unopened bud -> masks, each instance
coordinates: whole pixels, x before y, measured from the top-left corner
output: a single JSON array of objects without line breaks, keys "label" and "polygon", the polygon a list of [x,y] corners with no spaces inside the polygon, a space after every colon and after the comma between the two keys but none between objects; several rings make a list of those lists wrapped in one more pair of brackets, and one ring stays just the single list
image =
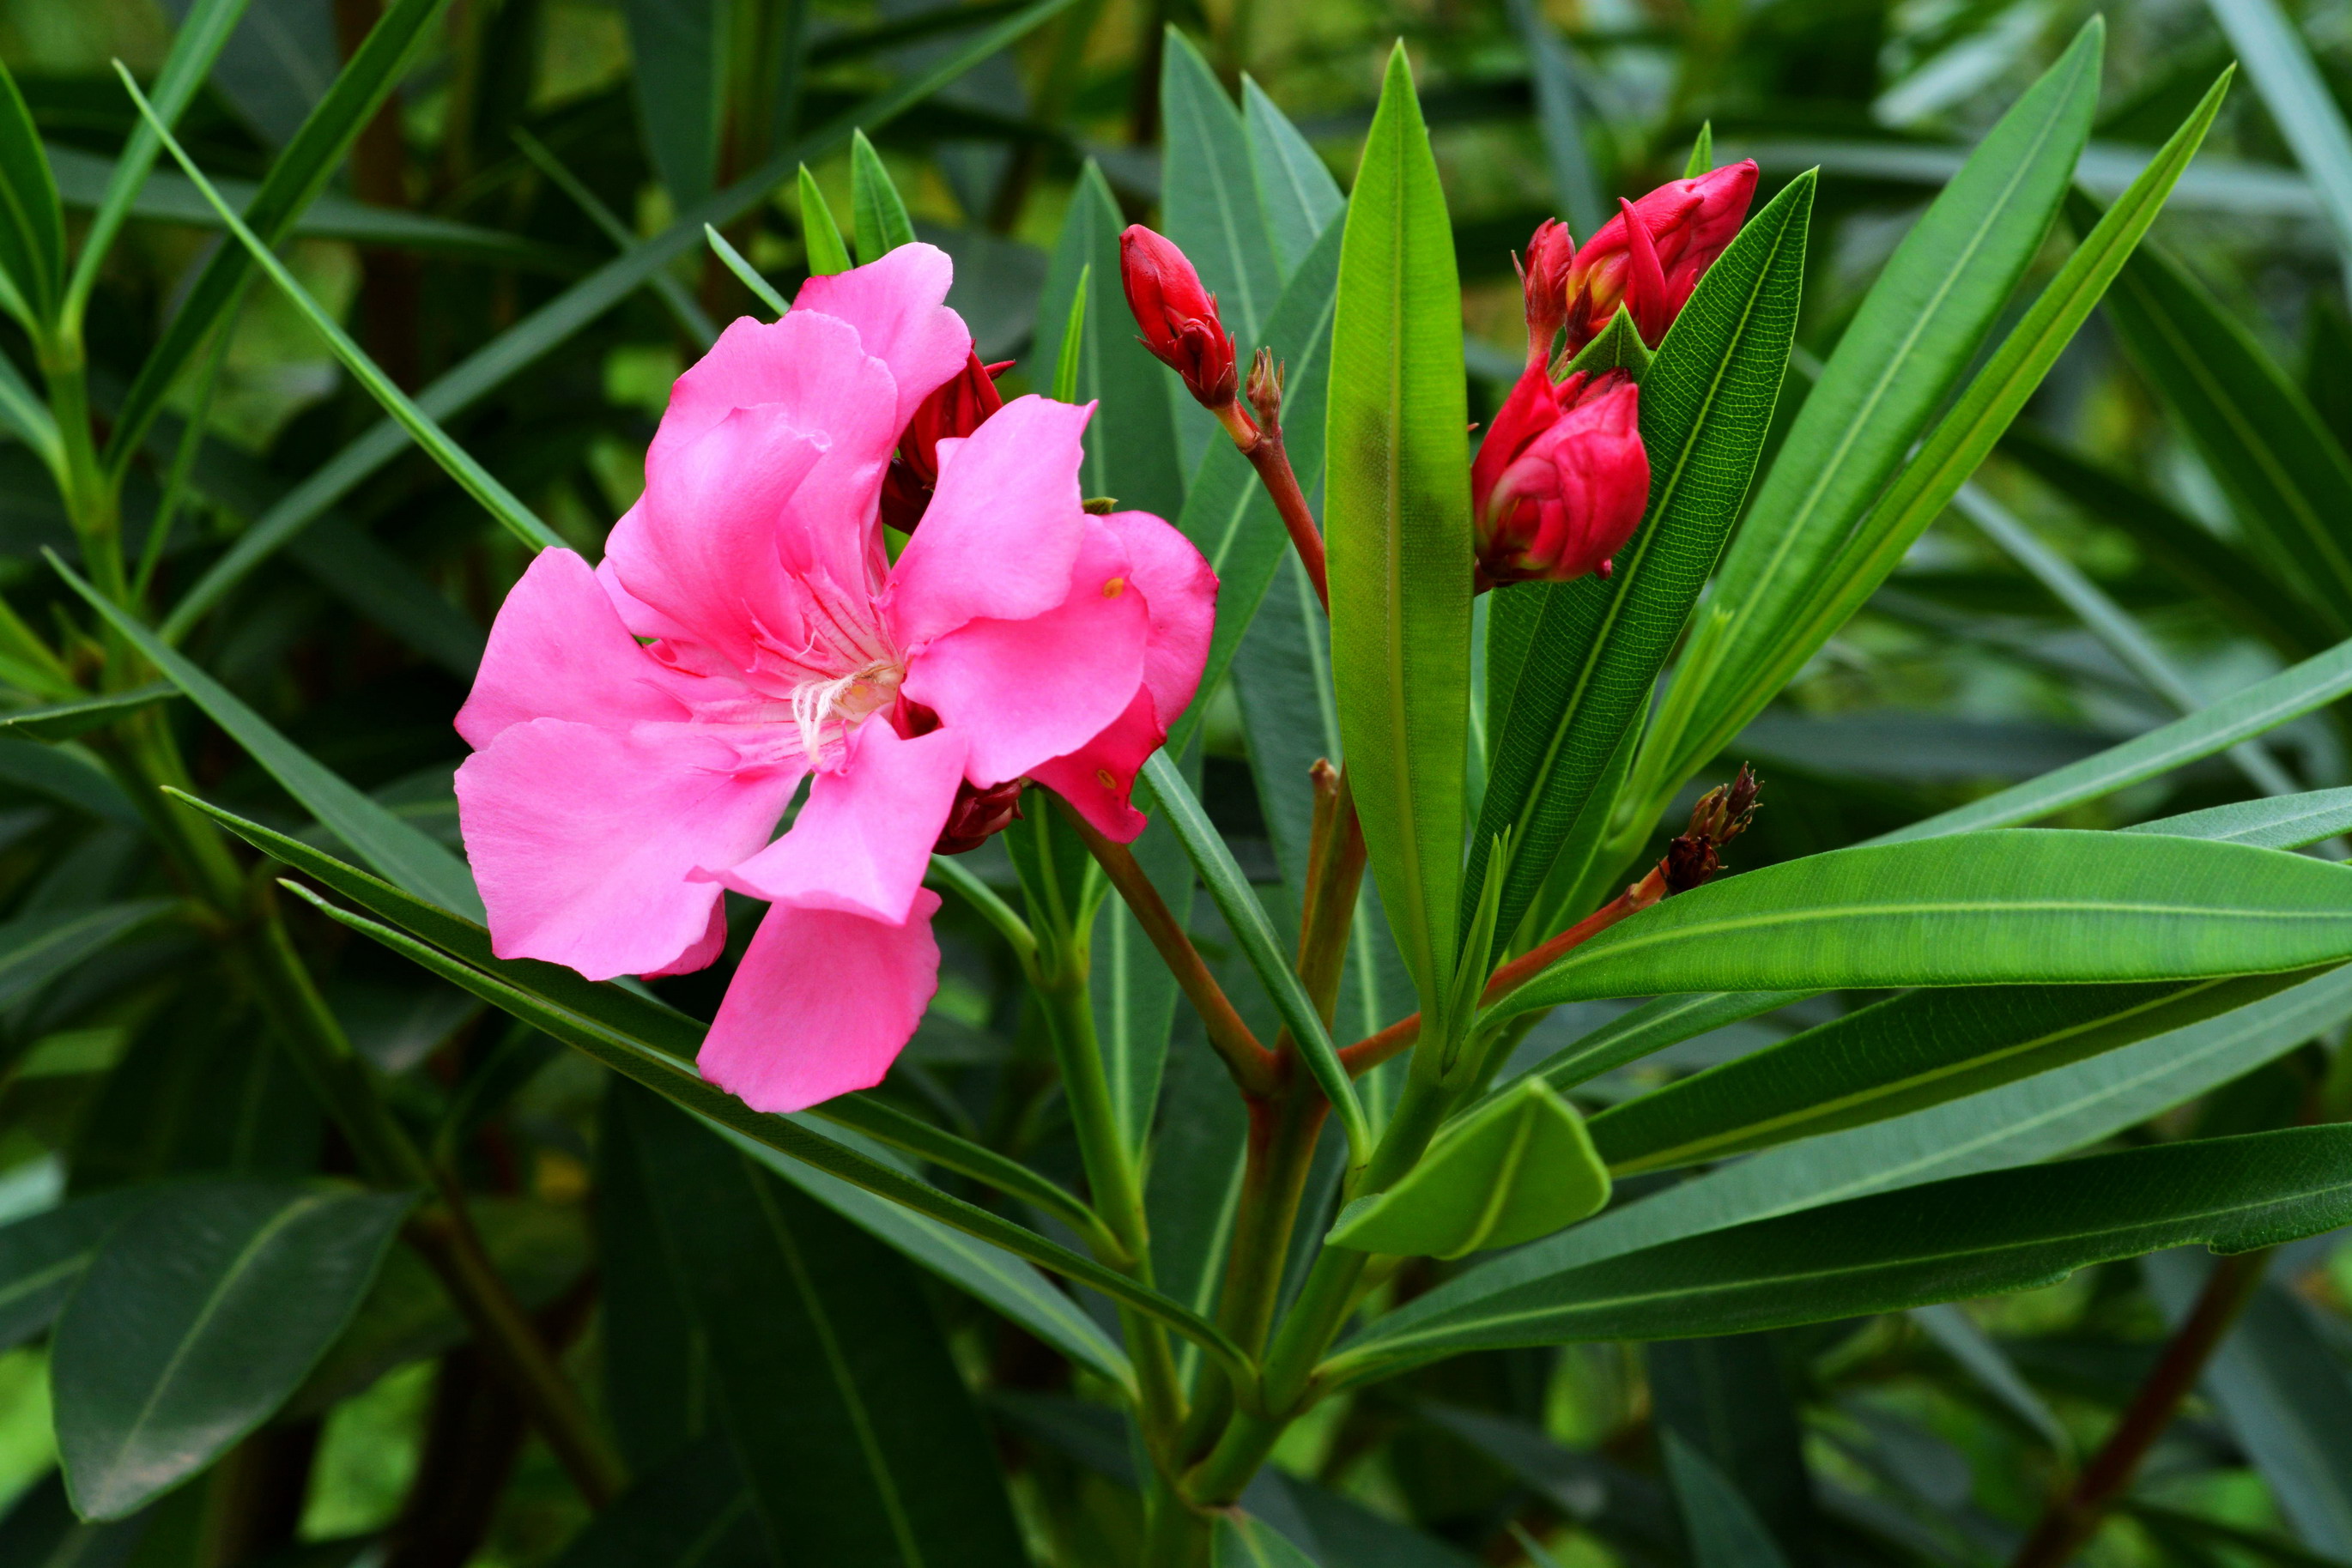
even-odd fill
[{"label": "unopened bud", "polygon": [[1630,310],[1646,343],[1656,348],[1703,276],[1737,235],[1754,194],[1759,169],[1751,159],[1691,178],[1668,183],[1633,203],[1621,203],[1621,214],[1606,222],[1577,252],[1568,267],[1561,291],[1565,305],[1566,351],[1572,354],[1605,329],[1622,304]]},{"label": "unopened bud", "polygon": [[1571,232],[1560,221],[1548,218],[1537,228],[1529,241],[1521,276],[1528,341],[1528,362],[1531,367],[1547,364],[1568,310],[1568,280],[1576,248]]},{"label": "unopened bud", "polygon": [[937,447],[940,440],[968,436],[1003,405],[993,379],[1011,366],[1012,361],[984,366],[972,352],[963,369],[922,401],[899,437],[897,453],[886,472],[881,496],[881,520],[902,532],[912,532],[926,509],[938,480]]},{"label": "unopened bud", "polygon": [[1120,240],[1122,285],[1145,347],[1157,358],[1176,371],[1193,397],[1208,409],[1220,410],[1232,406],[1239,385],[1234,341],[1221,324],[1214,297],[1204,288],[1195,269],[1176,245],[1139,224],[1125,230]]},{"label": "unopened bud", "polygon": [[961,780],[946,821],[933,846],[933,853],[956,855],[980,847],[986,840],[1021,816],[1018,798],[1027,779],[1020,778],[983,789]]},{"label": "unopened bud", "polygon": [[1495,419],[1472,465],[1477,588],[1525,580],[1566,580],[1593,572],[1608,576],[1612,558],[1638,528],[1647,501],[1651,469],[1639,433],[1638,388],[1623,371],[1575,374],[1555,387],[1540,365],[1530,365]]},{"label": "unopened bud", "polygon": [[1704,884],[1720,866],[1720,851],[1750,826],[1760,785],[1744,762],[1731,784],[1708,790],[1695,806],[1687,832],[1672,841],[1661,863],[1669,895]]}]

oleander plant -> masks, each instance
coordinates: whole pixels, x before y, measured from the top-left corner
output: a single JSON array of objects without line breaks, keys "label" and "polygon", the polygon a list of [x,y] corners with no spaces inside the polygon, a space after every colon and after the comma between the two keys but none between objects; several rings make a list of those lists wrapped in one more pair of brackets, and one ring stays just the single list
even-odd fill
[{"label": "oleander plant", "polygon": [[2352,37],[2326,6],[1755,1],[1748,5],[1238,0],[13,0],[0,19],[0,1568],[2352,1568]]}]

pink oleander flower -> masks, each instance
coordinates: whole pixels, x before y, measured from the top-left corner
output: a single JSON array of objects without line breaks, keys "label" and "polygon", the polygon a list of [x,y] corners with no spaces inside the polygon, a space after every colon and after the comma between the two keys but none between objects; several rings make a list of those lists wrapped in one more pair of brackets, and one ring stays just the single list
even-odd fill
[{"label": "pink oleander flower", "polygon": [[[971,335],[944,301],[951,264],[938,249],[913,244],[856,270],[811,279],[780,322],[737,321],[678,382],[647,455],[645,496],[614,527],[600,568],[560,549],[538,556],[502,607],[457,729],[475,751],[457,773],[461,823],[499,956],[559,962],[593,978],[680,973],[710,965],[725,946],[724,888],[770,903],[701,1050],[702,1073],[761,1111],[792,1111],[880,1081],[937,988],[936,895],[920,885],[934,844],[966,848],[1012,816],[1007,792],[1026,778],[1051,788],[1109,837],[1130,841],[1144,824],[1128,800],[1134,774],[1194,693],[1213,626],[1215,579],[1197,550],[1149,514],[1087,515],[1077,484],[1081,434],[1092,411],[1031,396],[1008,403],[967,436],[937,441],[937,484],[919,528],[894,565],[886,557],[877,507],[894,445],[927,397],[970,367]],[[803,779],[810,791],[789,832],[771,838]]]},{"label": "pink oleander flower", "polygon": [[1609,576],[1612,557],[1636,531],[1646,506],[1651,472],[1639,431],[1637,386],[1624,371],[1578,372],[1554,386],[1541,364],[1530,364],[1495,418],[1472,464],[1476,590],[1523,580],[1565,580],[1593,572]]},{"label": "pink oleander flower", "polygon": [[1749,159],[1697,176],[1668,183],[1634,202],[1620,201],[1621,214],[1607,221],[1575,254],[1563,280],[1567,353],[1573,354],[1606,329],[1621,304],[1630,310],[1646,344],[1656,347],[1707,269],[1736,236],[1753,197],[1759,167]]}]

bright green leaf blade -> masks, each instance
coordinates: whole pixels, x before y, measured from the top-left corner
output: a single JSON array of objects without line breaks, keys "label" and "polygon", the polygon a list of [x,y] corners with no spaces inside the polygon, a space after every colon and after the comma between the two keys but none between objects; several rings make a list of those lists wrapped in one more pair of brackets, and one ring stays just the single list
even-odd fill
[{"label": "bright green leaf blade", "polygon": [[13,1348],[47,1328],[109,1233],[153,1196],[152,1191],[127,1188],[84,1197],[0,1228],[0,1346]]},{"label": "bright green leaf blade", "polygon": [[681,1303],[719,1372],[709,1394],[772,1537],[818,1561],[953,1562],[1015,1568],[1027,1561],[985,1430],[915,1278],[888,1249],[770,1175],[723,1139],[649,1092],[625,1086],[607,1126],[633,1141]]},{"label": "bright green leaf blade", "polygon": [[2230,1011],[2312,977],[2307,971],[2222,979],[2184,987],[2171,984],[1965,987],[1920,989],[1879,1001],[1598,1113],[1591,1130],[1601,1156],[1619,1174],[1682,1166],[1884,1119],[2024,1078]]},{"label": "bright green leaf blade", "polygon": [[64,221],[55,179],[29,110],[13,77],[5,66],[0,66],[0,265],[18,298],[45,329],[56,313],[64,282]]},{"label": "bright green leaf blade", "polygon": [[[1643,526],[1615,557],[1612,575],[1549,585],[1491,751],[1490,778],[1475,841],[1508,831],[1514,851],[1499,904],[1495,952],[1507,948],[1626,732],[1648,710],[1657,675],[1720,551],[1752,473],[1780,392],[1801,299],[1813,179],[1809,173],[1792,182],[1748,223],[1704,277],[1661,346],[1640,388],[1641,425],[1651,469],[1650,499]],[[1482,865],[1475,864],[1463,890],[1464,919],[1483,889]]]},{"label": "bright green leaf blade", "polygon": [[1427,1017],[1441,1027],[1457,955],[1472,570],[1460,299],[1450,219],[1402,44],[1391,57],[1347,216],[1334,323],[1327,426],[1328,577],[1339,721],[1371,873]]},{"label": "bright green leaf blade", "polygon": [[155,684],[124,692],[0,714],[0,734],[47,741],[66,740],[106,726],[175,695],[175,689],[165,684]]},{"label": "bright green leaf blade", "polygon": [[827,276],[848,270],[854,263],[829,206],[813,174],[804,163],[800,166],[797,177],[800,215],[808,267],[812,276]]},{"label": "bright green leaf blade", "polygon": [[2233,803],[2136,824],[2118,830],[2125,832],[2166,834],[2276,849],[2298,849],[2352,830],[2352,788],[2341,788]]},{"label": "bright green leaf blade", "polygon": [[432,417],[404,393],[299,283],[269,249],[223,201],[174,138],[166,132],[125,71],[122,79],[177,162],[204,193],[235,236],[328,344],[339,361],[432,457],[502,526],[532,549],[562,546],[562,540],[518,497],[451,438]]},{"label": "bright green leaf blade", "polygon": [[[1638,383],[1646,376],[1653,355],[1643,340],[1630,311],[1622,305],[1605,329],[1573,357],[1568,370],[1597,374],[1612,369],[1623,369]],[[1799,235],[1799,250],[1801,256],[1802,234]]]},{"label": "bright green leaf blade", "polygon": [[1724,1473],[1678,1432],[1669,1428],[1664,1434],[1666,1466],[1690,1543],[1695,1568],[1787,1568],[1786,1560],[1753,1509]]},{"label": "bright green leaf blade", "polygon": [[[2104,25],[2094,16],[2063,56],[2008,110],[1895,248],[1838,344],[1758,490],[1748,523],[1727,551],[1709,603],[1731,610],[1719,667],[1685,669],[1676,678],[1703,683],[1693,711],[1709,722],[1779,626],[1796,613],[1975,355],[2052,225],[2089,131],[2099,86]],[[1675,748],[1685,773],[1697,747],[1662,733],[1653,744]]]},{"label": "bright green leaf blade", "polygon": [[1639,770],[1645,800],[1660,800],[1697,766],[1717,754],[1878,588],[2005,432],[2102,296],[2155,217],[2219,112],[2231,77],[2227,71],[2045,287],[1827,562],[1790,585],[1791,607],[1736,654],[1716,635],[1694,653],[1700,671],[1719,670],[1729,685],[1688,700],[1694,716],[1685,730],[1658,743],[1675,747],[1675,757],[1644,761]]},{"label": "bright green leaf blade", "polygon": [[1278,272],[1286,286],[1331,223],[1344,209],[1345,198],[1323,161],[1256,82],[1244,72],[1242,84],[1243,111],[1250,159],[1265,225],[1276,252]]},{"label": "bright green leaf blade", "polygon": [[2352,1127],[2322,1126],[2176,1144],[1963,1177],[1861,1198],[1664,1244],[1514,1287],[1450,1312],[1419,1315],[1408,1325],[1386,1319],[1343,1349],[1331,1368],[1340,1381],[1460,1349],[1607,1339],[1654,1339],[1715,1335],[1843,1318],[2047,1285],[2084,1266],[2201,1241],[2218,1251],[2243,1251],[2324,1231],[2352,1220]]},{"label": "bright green leaf blade", "polygon": [[870,263],[900,246],[912,243],[915,236],[908,211],[884,163],[861,128],[851,134],[852,205],[856,253],[860,263]]},{"label": "bright green leaf blade", "polygon": [[[2234,512],[2266,563],[2324,616],[2334,638],[2352,628],[2352,463],[2302,393],[2248,331],[2183,268],[2152,245],[2142,245],[2118,274],[2106,302],[2110,319],[2150,389],[2157,392],[2234,503]],[[2076,222],[2085,227],[2097,209],[2087,198],[2076,196]]]},{"label": "bright green leaf blade", "polygon": [[[138,125],[106,178],[106,191],[82,235],[82,252],[73,264],[73,277],[66,285],[66,319],[78,325],[107,258],[156,159],[155,126]],[[155,81],[155,113],[166,128],[178,123],[236,29],[250,0],[198,0],[182,16]]]},{"label": "bright green leaf blade", "polygon": [[1185,254],[1217,299],[1221,319],[1244,356],[1258,341],[1282,287],[1273,241],[1259,198],[1244,121],[1208,65],[1188,37],[1172,25],[1164,29],[1160,101],[1162,121],[1161,216],[1165,233]]},{"label": "bright green leaf blade", "polygon": [[1608,1202],[1612,1184],[1578,1113],[1539,1077],[1530,1076],[1444,1128],[1416,1165],[1393,1186],[1343,1210],[1328,1238],[1329,1244],[1372,1252],[1450,1259],[1493,1248],[1514,1246],[1559,1230],[1600,1210]]},{"label": "bright green leaf blade", "polygon": [[703,229],[707,242],[724,266],[758,298],[780,318],[789,312],[790,305],[743,256],[713,226],[706,225]]},{"label": "bright green leaf blade", "polygon": [[169,647],[131,614],[97,593],[61,563],[55,563],[59,573],[133,646],[346,844],[408,892],[470,919],[483,909],[468,867],[442,845],[369,798],[309,756],[203,670]]},{"label": "bright green leaf blade", "polygon": [[2231,844],[2143,835],[2032,829],[1840,850],[1748,873],[1679,894],[1600,934],[1496,1005],[1497,1017],[1586,998],[1664,995],[1711,983],[1730,990],[2117,982],[2275,973],[2352,957],[2352,872],[2306,857]]},{"label": "bright green leaf blade", "polygon": [[[418,394],[415,405],[435,419],[450,417],[564,343],[669,264],[702,243],[702,224],[726,225],[765,200],[799,163],[841,146],[856,126],[877,128],[1063,11],[1075,0],[1037,0],[964,41],[916,74],[817,130],[702,203],[679,214],[671,226],[582,279],[450,370]],[[162,628],[167,641],[176,642],[237,582],[313,520],[410,445],[409,434],[397,421],[386,420],[338,453],[252,525],[173,608]]]},{"label": "bright green leaf blade", "polygon": [[224,1180],[162,1193],[108,1237],[58,1319],[51,1362],[59,1457],[77,1512],[88,1519],[124,1518],[212,1461],[274,1413],[352,1318],[413,1197]]}]

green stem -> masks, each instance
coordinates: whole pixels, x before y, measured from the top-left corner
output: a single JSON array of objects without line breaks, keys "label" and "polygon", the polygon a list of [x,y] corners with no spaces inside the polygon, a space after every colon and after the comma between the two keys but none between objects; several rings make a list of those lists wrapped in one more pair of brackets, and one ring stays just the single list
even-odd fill
[{"label": "green stem", "polygon": [[1156,1479],[1146,1498],[1146,1536],[1139,1568],[1210,1568],[1213,1542],[1213,1518],[1192,1508],[1164,1481]]},{"label": "green stem", "polygon": [[68,514],[81,549],[85,567],[97,589],[117,602],[127,601],[128,587],[121,549],[119,490],[105,473],[95,444],[82,345],[77,336],[42,343],[37,348],[63,451],[64,471],[58,478]]}]

